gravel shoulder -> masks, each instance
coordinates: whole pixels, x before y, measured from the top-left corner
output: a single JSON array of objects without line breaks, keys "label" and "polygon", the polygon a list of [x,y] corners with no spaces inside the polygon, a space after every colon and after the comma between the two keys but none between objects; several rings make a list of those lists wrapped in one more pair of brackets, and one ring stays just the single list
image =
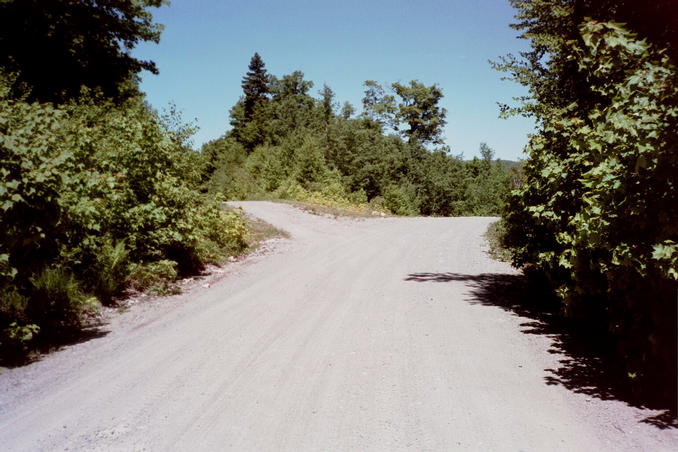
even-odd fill
[{"label": "gravel shoulder", "polygon": [[489,259],[483,234],[492,218],[329,218],[306,213],[287,205],[265,202],[231,203],[289,233],[291,238],[271,241],[265,251],[224,267],[224,277],[214,278],[208,287],[200,283],[182,295],[134,305],[107,325],[100,336],[68,347],[27,366],[0,372],[0,449],[10,451],[35,450],[385,450],[539,450],[562,451],[678,450],[678,431],[641,422],[659,412],[631,407],[619,400],[604,400],[548,382],[563,357],[553,347],[553,338],[546,334],[527,334],[529,320],[495,303],[491,284],[520,277],[506,264]]}]

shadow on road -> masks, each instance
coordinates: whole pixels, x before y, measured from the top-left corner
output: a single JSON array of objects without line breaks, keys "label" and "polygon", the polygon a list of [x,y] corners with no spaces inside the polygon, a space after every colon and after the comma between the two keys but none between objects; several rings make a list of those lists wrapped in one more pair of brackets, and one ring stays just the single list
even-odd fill
[{"label": "shadow on road", "polygon": [[676,382],[650,383],[643,387],[627,378],[626,373],[619,359],[615,359],[610,338],[567,323],[559,314],[558,302],[532,286],[523,275],[503,274],[490,274],[470,275],[455,273],[413,273],[406,276],[405,281],[445,283],[450,282],[464,282],[470,289],[471,298],[467,301],[473,304],[499,307],[524,319],[521,332],[525,334],[545,335],[552,340],[549,352],[560,355],[559,368],[546,370],[545,383],[549,385],[561,385],[574,392],[581,393],[604,400],[620,400],[632,406],[662,410],[658,415],[649,417],[641,421],[662,428],[678,428],[676,417]]},{"label": "shadow on road", "polygon": [[26,355],[18,349],[15,353],[11,353],[0,354],[0,367],[12,368],[19,367],[41,360],[43,356],[54,351],[64,347],[81,343],[106,336],[109,332],[102,329],[100,325],[89,327],[80,330],[76,329],[64,332],[57,338],[51,338],[42,344],[38,344],[37,350]]}]

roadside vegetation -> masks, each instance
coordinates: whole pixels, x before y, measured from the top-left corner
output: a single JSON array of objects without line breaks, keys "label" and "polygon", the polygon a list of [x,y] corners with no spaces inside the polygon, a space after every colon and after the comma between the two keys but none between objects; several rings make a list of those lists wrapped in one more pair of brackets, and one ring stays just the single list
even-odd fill
[{"label": "roadside vegetation", "polygon": [[[245,221],[235,212],[223,212],[215,200],[200,192],[202,157],[187,144],[193,128],[171,109],[162,115],[150,108],[137,88],[138,72],[143,69],[154,70],[153,63],[131,59],[128,51],[140,40],[158,40],[161,27],[152,23],[147,7],[160,5],[159,1],[132,2],[114,1],[106,8],[83,2],[8,1],[0,3],[0,257],[0,355],[6,364],[23,359],[27,352],[68,339],[78,331],[84,321],[102,304],[111,304],[128,287],[160,293],[172,292],[174,279],[199,272],[206,263],[218,262],[248,247]],[[101,35],[91,36],[91,20],[97,20]],[[64,36],[87,36],[84,40],[68,39]]]},{"label": "roadside vegetation", "polygon": [[490,223],[485,233],[485,237],[487,240],[489,248],[489,254],[493,259],[504,262],[511,262],[512,256],[511,250],[507,248],[504,242],[506,234],[505,223],[501,220],[499,220],[494,222]]},{"label": "roadside vegetation", "polygon": [[530,96],[515,106],[504,106],[504,113],[528,115],[536,120],[539,128],[528,144],[522,184],[510,193],[504,212],[503,243],[509,249],[514,265],[538,272],[561,301],[564,316],[612,339],[616,353],[623,362],[629,379],[647,383],[675,400],[678,255],[678,56],[678,22],[674,2],[530,0],[510,0],[517,11],[518,23],[514,26],[530,44],[532,49],[518,56],[510,55],[495,63],[495,67],[529,89]]}]

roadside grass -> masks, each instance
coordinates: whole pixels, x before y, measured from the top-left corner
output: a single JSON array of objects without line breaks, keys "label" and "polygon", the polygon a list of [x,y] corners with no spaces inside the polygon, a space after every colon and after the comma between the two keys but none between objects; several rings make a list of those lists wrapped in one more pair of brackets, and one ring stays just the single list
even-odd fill
[{"label": "roadside grass", "polygon": [[319,192],[304,192],[300,193],[294,193],[292,197],[288,195],[285,197],[277,196],[273,193],[260,194],[246,198],[247,200],[256,201],[267,201],[287,204],[311,214],[321,216],[342,217],[363,218],[390,217],[394,215],[383,206],[383,201],[365,203],[359,202],[354,202],[344,198],[338,199],[334,199]]},{"label": "roadside grass", "polygon": [[308,201],[300,201],[282,200],[278,199],[273,201],[285,203],[315,215],[337,217],[366,218],[393,216],[381,210],[376,210],[368,204],[356,204],[334,203],[331,201],[318,202]]},{"label": "roadside grass", "polygon": [[511,255],[509,250],[502,245],[502,238],[505,233],[505,229],[502,220],[498,220],[489,225],[484,235],[488,241],[489,247],[489,254],[493,259],[504,262],[511,262]]},{"label": "roadside grass", "polygon": [[240,213],[245,222],[246,226],[248,230],[247,239],[248,244],[246,249],[241,253],[239,254],[240,256],[248,254],[254,251],[260,247],[262,243],[270,239],[277,238],[290,238],[290,234],[288,232],[278,228],[258,218],[249,215],[240,209],[226,208],[229,210],[233,210]]},{"label": "roadside grass", "polygon": [[257,198],[278,202],[284,202],[312,214],[325,216],[363,218],[376,217],[390,215],[391,213],[385,206],[382,198],[372,200],[368,202],[366,195],[363,191],[348,194],[337,184],[328,184],[324,186],[317,184],[312,188],[305,188],[294,180],[288,180],[283,183],[273,192],[265,194]]}]

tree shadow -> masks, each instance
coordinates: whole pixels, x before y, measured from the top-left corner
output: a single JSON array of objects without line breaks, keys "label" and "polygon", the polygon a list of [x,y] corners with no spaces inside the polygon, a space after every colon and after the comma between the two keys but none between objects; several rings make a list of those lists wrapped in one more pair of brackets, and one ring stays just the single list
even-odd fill
[{"label": "tree shadow", "polygon": [[520,274],[489,274],[471,275],[456,273],[413,273],[406,276],[405,281],[444,283],[449,282],[464,282],[470,289],[470,304],[499,307],[524,319],[521,332],[525,334],[544,335],[552,340],[549,352],[561,356],[557,369],[544,369],[548,374],[545,378],[546,385],[560,385],[572,391],[605,400],[620,400],[634,407],[661,410],[659,414],[645,418],[641,422],[653,425],[660,429],[678,428],[676,383],[675,376],[676,363],[670,363],[662,381],[652,380],[633,381],[628,376],[622,362],[615,354],[614,343],[609,335],[600,333],[585,325],[567,321],[561,316],[558,300],[548,294],[543,285]]},{"label": "tree shadow", "polygon": [[103,337],[109,334],[109,331],[104,330],[101,325],[94,325],[79,329],[75,328],[63,331],[56,337],[50,337],[35,345],[35,348],[27,353],[25,350],[2,350],[5,352],[0,355],[0,367],[13,368],[21,367],[39,361],[48,354],[66,347],[86,342]]}]

